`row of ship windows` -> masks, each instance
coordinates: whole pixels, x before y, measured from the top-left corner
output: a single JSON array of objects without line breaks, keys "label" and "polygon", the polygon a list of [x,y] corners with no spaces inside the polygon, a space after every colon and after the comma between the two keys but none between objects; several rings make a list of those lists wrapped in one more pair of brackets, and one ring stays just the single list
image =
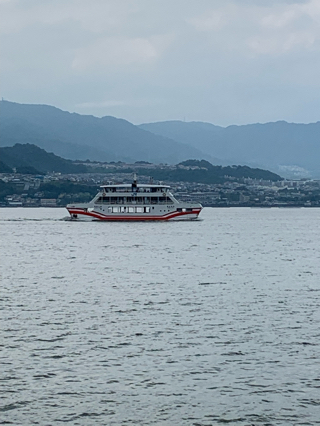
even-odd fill
[{"label": "row of ship windows", "polygon": [[[108,207],[108,213],[150,213],[151,209],[152,208],[147,206],[148,207]],[[177,208],[178,213],[179,212],[190,212],[194,210],[191,208]],[[155,208],[153,207],[152,207],[153,210]],[[159,211],[162,212],[162,210]],[[165,209],[164,212],[166,211]]]},{"label": "row of ship windows", "polygon": [[148,213],[151,211],[151,207],[108,207],[108,213]]},{"label": "row of ship windows", "polygon": [[172,202],[171,198],[165,197],[113,197],[103,196],[105,197],[99,197],[96,201],[96,203],[101,204],[99,203],[114,204],[119,204],[132,203],[137,204],[141,203],[150,204],[156,204]]}]

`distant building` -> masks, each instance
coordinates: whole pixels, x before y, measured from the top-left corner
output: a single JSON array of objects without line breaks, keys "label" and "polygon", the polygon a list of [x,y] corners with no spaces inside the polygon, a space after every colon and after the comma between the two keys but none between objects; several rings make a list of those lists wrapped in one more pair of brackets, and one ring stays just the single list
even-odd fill
[{"label": "distant building", "polygon": [[55,199],[46,199],[42,198],[40,201],[40,205],[43,207],[56,207],[57,205],[57,200]]}]

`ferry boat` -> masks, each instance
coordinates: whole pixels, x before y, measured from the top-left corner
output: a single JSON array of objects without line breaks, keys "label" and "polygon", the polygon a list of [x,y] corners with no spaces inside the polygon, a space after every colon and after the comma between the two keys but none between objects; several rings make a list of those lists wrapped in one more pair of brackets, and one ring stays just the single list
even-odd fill
[{"label": "ferry boat", "polygon": [[193,220],[197,219],[202,209],[202,204],[179,202],[170,191],[170,186],[159,184],[138,184],[135,175],[132,184],[118,184],[102,185],[100,190],[94,198],[89,203],[77,204],[68,204],[66,207],[72,220],[125,221],[157,221],[180,220]]}]

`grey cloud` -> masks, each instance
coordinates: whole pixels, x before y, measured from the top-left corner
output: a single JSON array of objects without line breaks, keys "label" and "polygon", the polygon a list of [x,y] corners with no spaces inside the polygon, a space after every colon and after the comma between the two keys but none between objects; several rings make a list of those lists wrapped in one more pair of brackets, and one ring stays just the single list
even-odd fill
[{"label": "grey cloud", "polygon": [[2,45],[1,78],[2,83],[1,96],[16,102],[52,104],[67,110],[97,115],[115,115],[136,123],[172,119],[203,120],[222,125],[284,119],[291,121],[309,122],[318,120],[319,101],[320,47],[320,6],[318,1],[208,0],[173,1],[139,0],[133,1],[71,0],[67,2],[60,0],[46,2],[30,0],[3,2],[0,28]]}]

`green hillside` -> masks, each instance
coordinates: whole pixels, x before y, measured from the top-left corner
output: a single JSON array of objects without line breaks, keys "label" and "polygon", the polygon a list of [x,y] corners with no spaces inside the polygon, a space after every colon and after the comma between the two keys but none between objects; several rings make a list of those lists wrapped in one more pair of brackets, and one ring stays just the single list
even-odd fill
[{"label": "green hillside", "polygon": [[0,173],[12,173],[13,171],[11,167],[10,167],[2,161],[0,161]]},{"label": "green hillside", "polygon": [[179,164],[174,167],[149,168],[145,167],[140,169],[138,168],[129,168],[125,170],[121,169],[118,170],[114,169],[113,172],[130,173],[136,172],[140,175],[152,176],[154,179],[162,181],[179,182],[189,182],[210,184],[221,183],[231,180],[240,181],[244,178],[248,178],[262,180],[278,181],[283,179],[282,177],[270,171],[257,168],[251,168],[247,166],[215,166],[205,160],[188,160]]},{"label": "green hillside", "polygon": [[46,152],[45,150],[31,144],[16,144],[12,147],[6,147],[0,148],[0,157],[3,164],[10,169],[15,168],[17,172],[31,174],[56,172],[65,173],[83,173],[87,172],[87,168],[83,165],[75,165],[72,161],[64,159],[51,153]]}]

